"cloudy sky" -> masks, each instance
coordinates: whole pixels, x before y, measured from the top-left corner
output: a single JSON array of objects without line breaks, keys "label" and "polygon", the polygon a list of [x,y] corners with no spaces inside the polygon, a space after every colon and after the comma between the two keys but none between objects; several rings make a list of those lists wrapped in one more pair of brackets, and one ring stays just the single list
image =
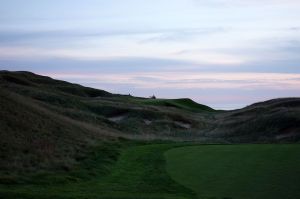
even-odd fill
[{"label": "cloudy sky", "polygon": [[0,0],[0,70],[25,70],[118,93],[146,96],[154,94],[158,97],[167,98],[189,97],[200,103],[207,104],[215,108],[229,109],[242,107],[257,101],[280,97],[300,96],[300,0],[150,0],[42,0]]}]

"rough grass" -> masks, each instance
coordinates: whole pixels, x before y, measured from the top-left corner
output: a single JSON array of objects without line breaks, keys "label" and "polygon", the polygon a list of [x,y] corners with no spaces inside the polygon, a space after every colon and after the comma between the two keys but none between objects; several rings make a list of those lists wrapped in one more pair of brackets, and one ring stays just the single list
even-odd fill
[{"label": "rough grass", "polygon": [[300,145],[269,145],[208,145],[183,147],[170,150],[165,153],[167,160],[167,170],[174,180],[183,185],[194,190],[198,194],[199,198],[212,198],[219,199],[223,198],[242,199],[283,199],[281,198],[289,199],[300,198],[300,158]]},{"label": "rough grass", "polygon": [[88,158],[82,161],[82,164],[77,169],[69,171],[40,175],[32,179],[34,181],[21,184],[0,185],[0,198],[13,199],[17,198],[32,199],[60,198],[77,199],[117,198],[134,199],[134,198],[161,199],[166,198],[173,199],[194,198],[195,194],[190,190],[178,184],[170,178],[165,169],[165,161],[163,153],[167,150],[177,145],[174,144],[151,144],[131,142],[122,142],[120,143],[108,143],[100,148],[96,148]]}]

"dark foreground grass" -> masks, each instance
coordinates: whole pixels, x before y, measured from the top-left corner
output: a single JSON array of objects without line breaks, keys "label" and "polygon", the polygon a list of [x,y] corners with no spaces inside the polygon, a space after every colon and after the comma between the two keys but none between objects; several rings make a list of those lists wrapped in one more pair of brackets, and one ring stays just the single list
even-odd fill
[{"label": "dark foreground grass", "polygon": [[168,172],[176,181],[189,188],[197,192],[199,198],[224,199],[224,198],[241,199],[293,199],[300,198],[300,145],[276,145],[268,144],[266,145],[207,145],[182,147],[170,150],[165,153],[167,161],[167,168]]},{"label": "dark foreground grass", "polygon": [[44,174],[37,177],[31,182],[24,182],[20,184],[0,185],[0,198],[11,199],[48,199],[52,198],[61,199],[90,199],[111,198],[134,199],[132,198],[147,199],[171,198],[173,199],[194,198],[195,194],[190,190],[172,180],[167,173],[165,169],[165,163],[164,152],[169,149],[178,145],[170,144],[146,144],[128,143],[126,144],[114,144],[108,147],[107,145],[101,147],[92,153],[90,158],[83,160],[81,165],[77,169],[70,171]]}]

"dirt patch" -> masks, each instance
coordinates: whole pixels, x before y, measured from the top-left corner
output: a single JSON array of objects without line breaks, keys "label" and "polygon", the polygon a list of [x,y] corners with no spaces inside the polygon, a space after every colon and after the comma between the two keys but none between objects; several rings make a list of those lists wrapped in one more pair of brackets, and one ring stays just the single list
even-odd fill
[{"label": "dirt patch", "polygon": [[144,123],[147,125],[149,125],[153,122],[150,120],[144,120]]},{"label": "dirt patch", "polygon": [[173,122],[178,126],[179,126],[186,129],[190,129],[191,128],[191,124],[178,121]]},{"label": "dirt patch", "polygon": [[288,138],[295,137],[298,135],[296,132],[290,132],[292,133],[281,134],[276,136],[275,138],[279,140],[282,139]]},{"label": "dirt patch", "polygon": [[110,119],[110,121],[118,123],[119,122],[126,118],[126,115],[120,115],[116,116],[108,118],[109,121]]}]

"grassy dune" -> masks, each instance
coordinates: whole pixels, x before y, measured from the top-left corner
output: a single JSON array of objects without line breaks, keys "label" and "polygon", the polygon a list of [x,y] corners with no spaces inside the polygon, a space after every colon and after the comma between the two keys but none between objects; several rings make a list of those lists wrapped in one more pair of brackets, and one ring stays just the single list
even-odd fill
[{"label": "grassy dune", "polygon": [[300,145],[274,145],[268,144],[266,145],[208,145],[185,147],[178,148],[170,150],[165,153],[167,160],[167,169],[169,174],[179,183],[197,192],[199,198],[211,198],[219,199],[223,198],[242,199],[291,199],[300,198],[300,158]]},{"label": "grassy dune", "polygon": [[[40,198],[83,198],[192,198],[196,196],[194,191],[199,192],[192,186],[184,187],[174,180],[166,173],[164,152],[175,147],[188,145],[182,141],[191,141],[205,143],[273,143],[288,142],[297,143],[300,139],[300,98],[288,98],[271,100],[255,104],[238,110],[228,111],[218,111],[188,99],[152,99],[115,94],[34,74],[29,72],[18,72],[0,71],[0,198]],[[225,165],[228,171],[231,162],[249,164],[258,160],[271,169],[265,172],[258,170],[252,171],[257,165],[248,166],[249,173],[259,174],[264,178],[251,179],[252,175],[239,177],[240,173],[233,169],[231,178],[239,180],[251,180],[258,185],[251,188],[257,192],[268,193],[278,187],[287,186],[292,191],[282,194],[299,194],[295,190],[295,185],[300,185],[294,180],[299,167],[297,147],[283,151],[271,153],[276,147],[271,145],[270,152],[254,148],[244,151],[232,146],[221,147],[224,154],[214,150],[208,146],[203,146],[211,156],[195,157],[198,151],[187,154],[181,152],[177,154],[182,160],[168,159],[176,162],[178,173],[193,172],[186,174],[196,177],[199,173],[197,161],[204,167],[213,169],[215,164]],[[235,183],[227,189],[235,194],[250,193],[248,189],[241,188]],[[279,153],[290,161],[291,167],[283,161],[281,165],[273,164]],[[236,197],[221,189],[219,194],[214,192],[213,197]],[[270,190],[263,186],[259,186],[260,181],[264,186],[265,180],[275,181]],[[227,185],[236,181],[228,182],[219,174],[215,179]],[[284,175],[275,177],[277,169],[281,169]],[[238,156],[227,156],[226,151],[231,151]],[[194,178],[193,183],[201,183],[198,178]],[[164,144],[157,144],[157,140],[164,140]],[[279,179],[283,179],[282,184],[275,184]],[[214,181],[204,185],[215,186]],[[250,156],[249,161],[244,160],[244,156]],[[214,162],[218,156],[221,162]],[[216,171],[223,171],[221,166]],[[168,143],[172,140],[179,143]],[[210,173],[205,171],[204,176]],[[208,158],[216,156],[213,160]],[[207,191],[213,190],[208,187]]]}]

